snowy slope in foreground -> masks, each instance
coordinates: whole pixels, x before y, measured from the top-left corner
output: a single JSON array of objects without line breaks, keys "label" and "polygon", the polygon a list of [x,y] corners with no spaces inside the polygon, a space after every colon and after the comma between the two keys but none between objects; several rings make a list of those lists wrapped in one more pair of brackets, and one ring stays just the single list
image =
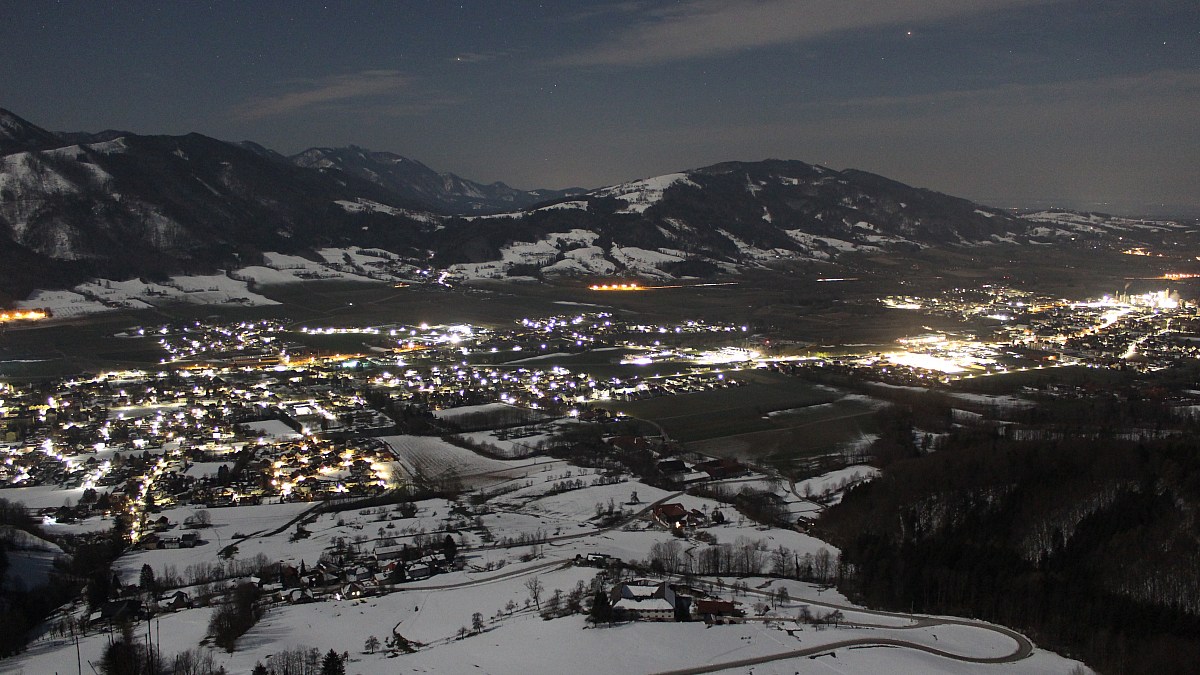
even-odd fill
[{"label": "snowy slope in foreground", "polygon": [[[658,672],[757,657],[863,637],[898,638],[959,654],[1002,655],[1013,648],[991,633],[949,626],[883,629],[832,628],[817,632],[810,627],[788,634],[782,625],[755,623],[707,628],[703,623],[635,623],[597,629],[587,628],[580,616],[544,621],[531,610],[520,609],[494,623],[489,617],[510,598],[520,606],[526,596],[522,577],[505,584],[486,584],[452,591],[410,592],[362,601],[335,601],[275,609],[239,641],[239,649],[232,654],[213,652],[215,659],[231,672],[246,673],[270,654],[297,647],[350,652],[346,672],[364,675],[391,675],[398,672],[437,673],[477,673],[526,675],[583,672],[596,675]],[[837,672],[848,675],[886,672],[958,675],[1070,673],[1078,663],[1037,649],[1031,657],[1011,664],[991,665],[966,663],[907,649],[888,648],[840,649],[832,655],[813,660],[803,657],[755,665],[753,673]],[[172,654],[194,647],[205,636],[209,608],[164,615],[160,620],[162,652]],[[38,643],[8,664],[7,672],[32,674],[67,671],[75,657],[73,645],[64,641]],[[363,643],[370,634],[382,641],[393,628],[406,637],[427,644],[417,653],[391,658],[382,653],[364,654]],[[540,576],[547,588],[570,588],[592,570],[573,568]],[[106,633],[92,634],[79,641],[82,658],[98,663],[108,638]],[[476,610],[489,618],[483,633],[458,640],[457,633]],[[786,608],[799,610],[800,602]],[[745,667],[727,672],[748,672]]]},{"label": "snowy slope in foreground", "polygon": [[[630,623],[591,629],[579,615],[545,621],[531,605],[525,583],[536,576],[543,586],[542,605],[559,589],[565,594],[581,582],[587,585],[600,570],[570,564],[579,554],[604,553],[628,560],[645,559],[656,544],[679,541],[660,527],[640,518],[627,527],[601,531],[590,519],[597,505],[638,492],[642,506],[661,497],[709,512],[724,506],[700,497],[674,495],[631,480],[557,493],[554,485],[573,476],[591,480],[596,474],[556,462],[521,467],[513,479],[497,476],[497,487],[507,484],[515,489],[496,499],[482,523],[498,538],[539,531],[552,538],[533,559],[520,560],[530,547],[499,548],[479,539],[473,528],[462,529],[467,569],[402,584],[398,592],[357,600],[329,598],[307,605],[273,604],[262,620],[239,640],[233,654],[199,646],[206,636],[211,607],[160,614],[155,634],[164,656],[199,647],[230,672],[245,673],[272,654],[299,647],[350,652],[346,673],[381,675],[402,672],[447,673],[652,673],[773,655],[855,639],[886,638],[975,658],[1000,658],[1017,650],[1014,639],[981,625],[916,624],[906,617],[882,616],[853,606],[836,591],[793,580],[752,577],[741,578],[753,591],[729,596],[749,612],[775,590],[786,587],[790,598],[767,612],[770,619],[708,628],[704,623]],[[191,563],[216,563],[219,547],[238,541],[238,558],[313,562],[337,540],[361,539],[369,551],[379,530],[404,542],[418,533],[437,532],[451,519],[451,502],[437,499],[418,502],[416,517],[392,520],[373,508],[322,514],[306,525],[312,536],[291,542],[292,527],[280,527],[314,505],[298,503],[210,510],[214,526],[201,532],[204,543],[194,549],[135,551],[120,557],[116,569],[126,579],[136,578],[144,563],[161,575],[170,567],[182,574]],[[1043,650],[1012,664],[978,665],[901,648],[842,649],[813,661],[806,656],[754,665],[754,673],[791,673],[836,665],[839,673],[1069,673],[1076,663]],[[815,553],[827,545],[800,532],[729,522],[707,528],[722,543],[760,539],[768,551],[784,545],[799,555]],[[2,672],[34,674],[69,671],[75,658],[75,643],[64,638],[36,641],[25,653],[0,663]],[[819,631],[791,620],[805,608],[822,615],[830,610],[820,602],[841,605],[845,621],[875,624],[874,628],[842,626]],[[393,657],[383,652],[365,653],[364,644],[370,635],[382,642],[394,632],[421,645],[417,652]],[[78,641],[81,658],[98,663],[110,638],[106,630],[92,630]],[[477,611],[485,618],[482,633],[459,638]],[[191,507],[163,511],[174,523],[183,520]]]}]

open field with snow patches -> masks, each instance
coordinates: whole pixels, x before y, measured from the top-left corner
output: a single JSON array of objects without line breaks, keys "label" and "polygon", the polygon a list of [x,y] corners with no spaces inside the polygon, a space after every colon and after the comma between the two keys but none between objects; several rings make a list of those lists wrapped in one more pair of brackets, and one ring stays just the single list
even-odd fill
[{"label": "open field with snow patches", "polygon": [[726,372],[726,378],[744,384],[740,386],[626,402],[615,401],[603,403],[603,407],[635,417],[656,422],[674,439],[686,442],[717,438],[742,433],[775,429],[787,426],[768,416],[769,412],[787,409],[800,409],[833,402],[841,398],[838,392],[793,378],[748,371]]},{"label": "open field with snow patches", "polygon": [[604,403],[604,407],[657,423],[674,439],[684,442],[689,450],[716,457],[726,457],[765,462],[789,474],[815,457],[852,449],[874,439],[874,413],[886,404],[882,401],[789,377],[762,371],[727,372],[729,379],[747,382],[743,386],[636,401]]},{"label": "open field with snow patches", "polygon": [[[388,436],[380,438],[398,455],[398,463],[409,478],[422,477],[427,480],[439,480],[452,477],[462,481],[469,489],[481,488],[519,478],[560,465],[560,461],[541,457],[513,460],[493,459],[435,437],[405,436]],[[480,435],[489,432],[475,432]]]},{"label": "open field with snow patches", "polygon": [[[0,335],[0,376],[39,379],[102,369],[156,365],[162,356],[152,339],[114,338],[114,334],[132,326],[215,316],[230,321],[284,317],[298,325],[355,325],[401,322],[504,324],[526,317],[596,309],[644,316],[649,320],[689,319],[746,324],[803,343],[788,349],[822,351],[843,344],[888,344],[899,337],[924,332],[923,325],[948,329],[962,326],[938,317],[920,318],[879,307],[876,298],[896,291],[902,281],[907,294],[929,294],[966,283],[1008,283],[1029,285],[1068,295],[1125,287],[1127,277],[1161,275],[1163,263],[1102,251],[1060,251],[1053,260],[1023,259],[1016,263],[1007,247],[997,246],[959,251],[926,251],[861,258],[851,257],[838,266],[819,264],[789,265],[771,273],[747,270],[735,286],[678,288],[646,293],[603,293],[587,290],[590,279],[564,280],[549,284],[478,282],[452,289],[434,284],[395,288],[386,283],[329,280],[257,285],[254,292],[278,304],[256,306],[175,304],[162,301],[155,309],[127,309],[101,314],[57,318],[34,325],[6,327]],[[567,367],[586,369],[611,367],[606,356],[583,358]],[[841,283],[817,283],[825,275],[856,279]],[[1194,294],[1195,280],[1175,283]],[[1146,267],[1140,273],[1130,265]],[[971,386],[992,386],[982,381]]]}]

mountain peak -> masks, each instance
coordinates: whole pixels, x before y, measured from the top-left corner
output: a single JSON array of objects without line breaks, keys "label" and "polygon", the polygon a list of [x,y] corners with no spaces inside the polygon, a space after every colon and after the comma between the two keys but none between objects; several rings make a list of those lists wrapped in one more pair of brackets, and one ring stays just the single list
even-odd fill
[{"label": "mountain peak", "polygon": [[519,210],[540,202],[579,192],[575,191],[537,190],[526,191],[513,188],[501,182],[483,184],[446,172],[440,173],[420,162],[391,152],[375,151],[355,145],[340,148],[320,147],[310,148],[290,158],[294,163],[305,168],[334,168],[374,183],[408,199],[427,204],[431,207],[448,214],[485,214]]},{"label": "mountain peak", "polygon": [[0,156],[17,152],[49,148],[61,144],[62,140],[54,133],[33,124],[27,121],[6,109],[0,108]]}]

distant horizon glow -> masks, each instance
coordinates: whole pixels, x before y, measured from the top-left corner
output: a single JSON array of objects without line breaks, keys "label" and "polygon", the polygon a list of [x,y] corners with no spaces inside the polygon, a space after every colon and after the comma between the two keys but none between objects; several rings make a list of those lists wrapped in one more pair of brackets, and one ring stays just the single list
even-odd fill
[{"label": "distant horizon glow", "polygon": [[554,3],[357,3],[330,5],[283,3],[157,3],[138,0],[113,6],[90,3],[11,3],[0,26],[0,48],[9,67],[0,72],[0,106],[53,132],[121,129],[144,135],[199,133],[229,141],[251,140],[282,153],[352,145],[399,154],[478,182],[502,181],[517,188],[595,188],[734,160],[793,159],[837,169],[855,168],[999,208],[1064,208],[1133,215],[1200,215],[1200,126],[1193,121],[1200,104],[1200,16],[1193,1],[981,0],[842,3],[831,0],[684,0],[666,5],[615,0],[564,0]]}]

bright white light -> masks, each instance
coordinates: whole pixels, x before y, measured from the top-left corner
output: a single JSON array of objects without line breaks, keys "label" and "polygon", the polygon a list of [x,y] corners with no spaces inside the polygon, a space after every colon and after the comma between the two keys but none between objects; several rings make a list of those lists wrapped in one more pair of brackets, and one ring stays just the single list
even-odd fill
[{"label": "bright white light", "polygon": [[894,364],[927,370],[933,370],[945,373],[960,373],[966,370],[952,360],[927,354],[906,352],[895,352],[887,355],[888,360]]},{"label": "bright white light", "polygon": [[696,364],[711,365],[723,364],[747,361],[755,359],[761,355],[757,352],[752,350],[737,348],[727,347],[716,351],[706,352],[699,355],[696,360]]}]

